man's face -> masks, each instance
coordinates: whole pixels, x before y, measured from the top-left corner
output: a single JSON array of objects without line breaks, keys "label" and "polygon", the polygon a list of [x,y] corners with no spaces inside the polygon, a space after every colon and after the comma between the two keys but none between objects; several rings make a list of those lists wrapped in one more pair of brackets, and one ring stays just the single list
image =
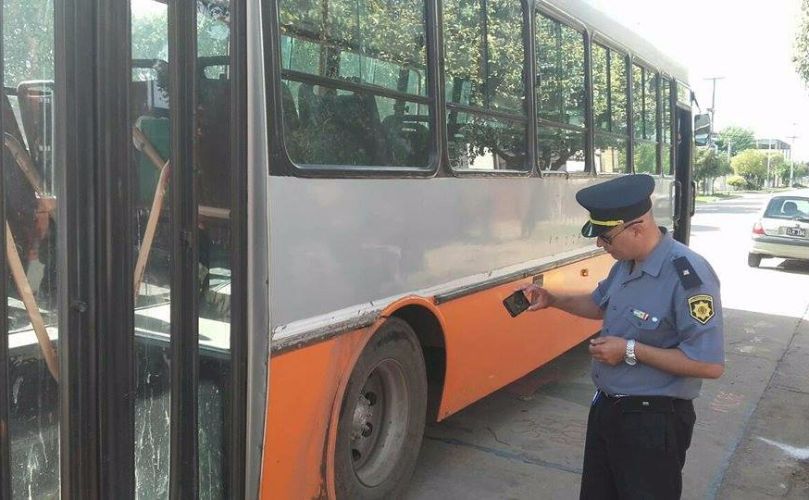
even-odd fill
[{"label": "man's face", "polygon": [[610,255],[619,260],[624,260],[630,257],[627,252],[631,247],[627,244],[632,240],[633,232],[626,232],[627,229],[641,223],[641,220],[635,220],[620,225],[597,237],[597,246],[605,249]]}]

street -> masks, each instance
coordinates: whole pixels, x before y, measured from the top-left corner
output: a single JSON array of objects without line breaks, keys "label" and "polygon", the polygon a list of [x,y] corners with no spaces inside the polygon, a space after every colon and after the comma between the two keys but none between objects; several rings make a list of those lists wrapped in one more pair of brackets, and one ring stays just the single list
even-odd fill
[{"label": "street", "polygon": [[[766,258],[759,269],[747,267],[747,249],[752,226],[766,194],[747,194],[737,198],[699,206],[693,221],[691,246],[709,260],[721,279],[725,324],[726,371],[721,379],[704,382],[702,396],[696,400],[697,422],[684,473],[683,499],[718,498],[722,499],[809,498],[809,323],[809,263]],[[589,374],[590,358],[583,343],[549,364],[440,423],[428,426],[408,499],[578,499],[587,412],[594,389]]]}]

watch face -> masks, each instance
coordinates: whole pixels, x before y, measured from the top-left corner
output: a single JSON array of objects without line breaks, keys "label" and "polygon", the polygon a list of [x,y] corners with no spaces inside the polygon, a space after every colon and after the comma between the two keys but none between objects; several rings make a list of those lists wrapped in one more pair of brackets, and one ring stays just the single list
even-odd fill
[{"label": "watch face", "polygon": [[636,363],[637,362],[635,358],[625,357],[625,363],[631,366],[634,366]]}]

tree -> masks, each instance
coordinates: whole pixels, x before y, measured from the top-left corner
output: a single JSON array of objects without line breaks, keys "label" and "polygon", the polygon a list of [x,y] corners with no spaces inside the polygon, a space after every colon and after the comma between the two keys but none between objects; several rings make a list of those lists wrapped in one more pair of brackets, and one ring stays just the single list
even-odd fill
[{"label": "tree", "polygon": [[54,16],[53,3],[49,0],[32,0],[24,1],[18,0],[5,2],[3,12],[4,86],[15,88],[21,81],[32,80],[52,80],[54,68],[53,38],[54,34]]},{"label": "tree", "polygon": [[[781,185],[786,185],[789,181],[789,165],[781,152],[764,152],[764,158],[765,167],[769,173],[773,185],[777,185],[779,180]],[[769,157],[769,163],[767,160]]]},{"label": "tree", "polygon": [[729,146],[731,151],[731,157],[743,151],[755,148],[755,135],[752,130],[737,126],[728,126],[718,133],[718,138],[716,143],[720,151],[727,153]]},{"label": "tree", "polygon": [[698,182],[702,182],[702,191],[706,195],[710,186],[712,192],[714,181],[717,177],[734,173],[725,154],[718,154],[713,148],[697,148],[696,153],[696,158],[694,164],[694,180]]},{"label": "tree", "polygon": [[738,154],[730,161],[734,172],[738,175],[744,177],[751,185],[757,189],[761,188],[767,176],[766,155],[758,150],[749,149]]},{"label": "tree", "polygon": [[803,0],[802,5],[802,13],[800,25],[797,31],[797,37],[795,41],[794,54],[793,60],[797,72],[806,85],[809,86],[809,0]]}]

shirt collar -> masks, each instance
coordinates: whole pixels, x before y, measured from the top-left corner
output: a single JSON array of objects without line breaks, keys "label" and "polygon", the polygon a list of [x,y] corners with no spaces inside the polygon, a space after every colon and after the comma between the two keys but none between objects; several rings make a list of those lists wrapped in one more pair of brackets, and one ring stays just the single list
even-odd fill
[{"label": "shirt collar", "polygon": [[659,275],[663,265],[667,260],[674,241],[670,233],[667,233],[666,228],[661,228],[662,237],[659,242],[648,257],[643,261],[640,267],[640,271],[656,277]]}]

